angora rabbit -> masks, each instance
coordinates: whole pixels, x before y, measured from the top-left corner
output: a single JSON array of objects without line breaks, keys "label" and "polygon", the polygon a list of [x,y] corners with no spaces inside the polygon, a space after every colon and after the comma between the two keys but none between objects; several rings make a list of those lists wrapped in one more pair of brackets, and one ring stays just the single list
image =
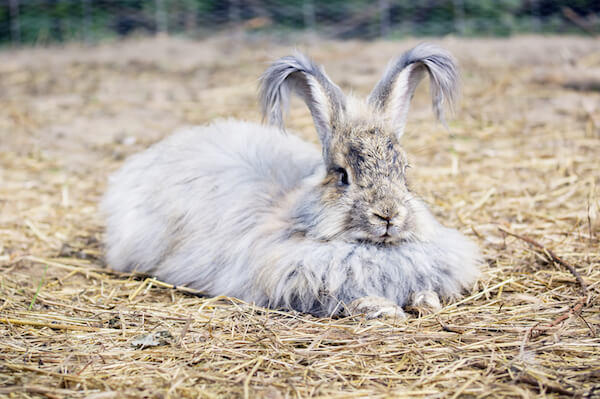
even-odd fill
[{"label": "angora rabbit", "polygon": [[[292,309],[320,316],[364,313],[368,317],[391,316],[404,318],[403,305],[434,311],[440,308],[439,298],[455,298],[478,278],[479,249],[458,231],[440,226],[422,201],[406,185],[407,160],[400,144],[411,98],[426,71],[430,77],[434,111],[439,120],[443,119],[443,102],[455,100],[458,77],[455,63],[449,52],[423,43],[392,62],[366,101],[345,96],[320,67],[300,53],[276,60],[262,76],[260,96],[264,115],[275,128],[231,119],[179,132],[130,158],[111,179],[102,206],[107,218],[106,255],[109,265],[117,270],[146,272],[172,284],[189,286],[211,295],[229,295],[266,307]],[[283,133],[283,112],[292,91],[301,97],[310,109],[323,151],[297,137]]]}]

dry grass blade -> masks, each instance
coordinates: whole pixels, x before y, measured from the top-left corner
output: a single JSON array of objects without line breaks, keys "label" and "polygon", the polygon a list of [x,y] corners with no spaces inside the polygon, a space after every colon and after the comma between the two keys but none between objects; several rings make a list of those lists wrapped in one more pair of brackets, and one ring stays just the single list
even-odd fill
[{"label": "dry grass blade", "polygon": [[[574,314],[579,316],[588,299],[588,295],[587,286],[580,274],[572,265],[564,261],[550,250],[534,240],[530,238],[516,234],[500,227],[501,231],[509,235],[517,238],[529,244],[538,249],[547,257],[550,262],[554,262],[566,267],[569,271],[576,279],[581,289],[583,295],[568,311],[554,319],[551,323],[543,327],[533,326],[526,335],[529,338],[536,338],[558,325]],[[592,333],[595,334],[595,333],[592,329]]]},{"label": "dry grass blade", "polygon": [[553,252],[536,241],[528,237],[522,236],[515,233],[509,231],[501,227],[498,227],[501,231],[509,235],[517,238],[541,250],[542,253],[548,257],[549,261],[557,263],[563,266],[569,270],[569,271],[576,279],[581,288],[582,294],[585,297],[587,297],[587,285],[583,280],[579,272],[570,264],[566,262],[559,257]]},{"label": "dry grass blade", "polygon": [[38,287],[32,299],[28,308],[28,310],[31,310],[33,306],[34,305],[38,295],[43,285],[47,270],[47,265],[44,270],[43,274],[38,285]]}]

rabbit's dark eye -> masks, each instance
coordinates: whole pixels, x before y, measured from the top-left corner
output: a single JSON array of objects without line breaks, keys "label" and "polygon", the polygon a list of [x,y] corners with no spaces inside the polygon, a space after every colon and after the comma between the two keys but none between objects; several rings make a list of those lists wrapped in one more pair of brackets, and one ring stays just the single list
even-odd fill
[{"label": "rabbit's dark eye", "polygon": [[339,175],[338,185],[349,185],[348,175],[346,170],[344,168],[340,167],[336,169],[336,171]]}]

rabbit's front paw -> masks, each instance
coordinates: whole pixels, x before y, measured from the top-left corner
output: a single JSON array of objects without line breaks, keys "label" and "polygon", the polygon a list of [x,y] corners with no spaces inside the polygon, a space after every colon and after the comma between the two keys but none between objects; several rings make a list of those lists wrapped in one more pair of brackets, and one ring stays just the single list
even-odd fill
[{"label": "rabbit's front paw", "polygon": [[367,319],[385,318],[403,319],[407,317],[402,308],[392,301],[383,297],[371,296],[359,298],[350,303],[347,308],[347,313],[350,315],[357,315],[364,314]]},{"label": "rabbit's front paw", "polygon": [[442,308],[439,297],[435,292],[428,290],[423,291],[415,292],[411,298],[409,309],[416,311],[420,314],[430,314],[438,312]]}]

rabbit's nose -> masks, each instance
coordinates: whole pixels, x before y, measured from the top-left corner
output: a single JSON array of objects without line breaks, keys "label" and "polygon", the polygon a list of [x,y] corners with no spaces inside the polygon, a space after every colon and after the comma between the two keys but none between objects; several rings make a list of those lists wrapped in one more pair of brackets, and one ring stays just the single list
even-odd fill
[{"label": "rabbit's nose", "polygon": [[[378,219],[385,221],[389,224],[392,218],[393,217],[388,214],[382,215],[382,214],[375,212],[373,212],[373,216],[374,216]],[[383,213],[382,211],[381,213]]]},{"label": "rabbit's nose", "polygon": [[385,222],[388,228],[397,223],[397,219],[398,213],[396,210],[388,208],[384,208],[373,211],[372,214],[375,220],[377,220]]},{"label": "rabbit's nose", "polygon": [[383,208],[376,209],[372,211],[372,217],[374,221],[386,222],[387,228],[391,228],[393,226],[399,226],[403,224],[407,211],[402,207],[381,207]]}]

